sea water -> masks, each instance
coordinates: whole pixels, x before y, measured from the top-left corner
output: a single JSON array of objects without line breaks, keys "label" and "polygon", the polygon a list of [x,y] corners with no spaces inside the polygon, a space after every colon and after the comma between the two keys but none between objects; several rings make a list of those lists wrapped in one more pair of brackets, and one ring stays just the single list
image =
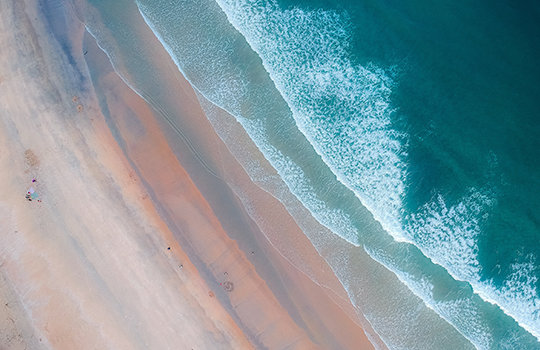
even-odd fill
[{"label": "sea water", "polygon": [[[179,2],[150,0],[92,1],[86,10],[87,25],[124,79],[156,108],[167,109],[155,72],[147,61],[151,56],[137,37],[132,18],[139,15],[152,30],[197,92],[202,106],[217,132],[257,184],[282,201],[342,282],[351,299],[387,347],[394,349],[452,349],[474,347],[481,349],[540,349],[539,216],[538,212],[540,128],[537,123],[540,69],[537,64],[540,49],[539,8],[534,2],[505,3],[438,1],[350,1],[188,0]],[[280,177],[264,176],[228,135],[223,112],[234,118]],[[305,211],[343,242],[313,231],[303,218]]]}]

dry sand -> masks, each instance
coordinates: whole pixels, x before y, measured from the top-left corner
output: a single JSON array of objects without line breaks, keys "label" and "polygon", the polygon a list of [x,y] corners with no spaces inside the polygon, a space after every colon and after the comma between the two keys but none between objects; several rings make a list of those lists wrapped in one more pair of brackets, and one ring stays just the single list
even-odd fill
[{"label": "dry sand", "polygon": [[[69,60],[43,20],[36,0],[5,0],[0,6],[0,193],[0,349],[243,349],[258,348],[281,349],[372,349],[343,291],[335,292],[320,287],[286,261],[264,238],[254,225],[246,225],[242,241],[226,230],[207,201],[169,147],[153,110],[121,81],[95,44],[89,55],[83,57],[82,44],[85,29],[73,19],[70,30],[74,60]],[[100,72],[96,88],[104,92],[110,116],[107,121],[101,110],[85,65],[89,59]],[[181,95],[193,116],[204,117],[189,86],[184,81]],[[311,256],[310,263],[330,271],[306,239],[304,255]],[[39,196],[30,202],[23,197],[31,185]],[[290,230],[298,232],[292,220],[288,219]]]}]

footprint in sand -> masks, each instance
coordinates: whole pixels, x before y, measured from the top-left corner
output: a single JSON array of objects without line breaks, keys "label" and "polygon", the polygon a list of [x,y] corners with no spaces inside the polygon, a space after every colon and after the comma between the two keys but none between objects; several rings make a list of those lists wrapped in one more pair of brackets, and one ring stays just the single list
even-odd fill
[{"label": "footprint in sand", "polygon": [[234,286],[233,282],[229,281],[227,281],[223,283],[223,286],[224,290],[228,292],[232,292],[234,290]]},{"label": "footprint in sand", "polygon": [[[73,103],[78,103],[79,101],[79,97],[75,95],[72,98]],[[83,110],[84,109],[82,104],[78,104],[77,107],[78,112],[82,112]]]}]

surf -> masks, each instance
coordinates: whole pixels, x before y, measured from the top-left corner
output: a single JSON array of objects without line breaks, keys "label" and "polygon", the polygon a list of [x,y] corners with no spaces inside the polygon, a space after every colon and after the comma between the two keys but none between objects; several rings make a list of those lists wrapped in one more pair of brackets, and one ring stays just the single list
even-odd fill
[{"label": "surf", "polygon": [[[439,193],[418,212],[407,212],[402,202],[407,188],[407,135],[392,128],[392,108],[389,99],[394,82],[382,69],[371,64],[365,67],[352,64],[347,57],[348,39],[347,15],[322,11],[304,11],[297,8],[281,10],[275,1],[259,1],[254,4],[216,0],[235,28],[244,36],[251,47],[261,58],[264,66],[291,110],[298,127],[340,182],[352,190],[379,223],[397,240],[414,244],[434,262],[444,267],[456,280],[467,281],[485,301],[494,302],[540,340],[540,320],[534,315],[526,315],[514,306],[518,302],[522,309],[534,310],[539,301],[535,290],[527,292],[526,286],[519,284],[515,295],[528,295],[522,299],[516,297],[509,303],[509,289],[516,289],[509,280],[503,292],[497,292],[482,283],[476,258],[477,251],[476,242],[481,224],[488,216],[490,204],[496,200],[493,193],[481,194],[473,188],[469,189],[472,194],[450,208]],[[533,282],[534,276],[528,276],[529,282]],[[333,115],[340,115],[336,121]]]}]

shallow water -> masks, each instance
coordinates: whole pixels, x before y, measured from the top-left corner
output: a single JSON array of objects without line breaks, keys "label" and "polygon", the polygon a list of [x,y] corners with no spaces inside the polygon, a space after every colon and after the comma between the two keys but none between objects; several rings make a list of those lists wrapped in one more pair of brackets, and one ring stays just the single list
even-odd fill
[{"label": "shallow water", "polygon": [[[133,19],[140,11],[184,75],[198,92],[201,104],[217,132],[257,184],[282,201],[336,273],[355,304],[389,348],[538,348],[540,331],[538,216],[539,170],[537,153],[540,127],[534,123],[540,94],[537,60],[539,48],[538,9],[532,4],[511,5],[479,3],[366,1],[335,4],[329,1],[186,1],[176,3],[148,0],[114,2],[90,1],[87,24],[126,81],[157,108],[166,110],[170,91],[162,91],[150,53],[138,36]],[[228,125],[218,106],[235,118],[253,142],[278,173],[277,179],[234,145],[240,140],[228,138]],[[305,210],[337,236],[327,237],[313,229],[305,218]]]}]

